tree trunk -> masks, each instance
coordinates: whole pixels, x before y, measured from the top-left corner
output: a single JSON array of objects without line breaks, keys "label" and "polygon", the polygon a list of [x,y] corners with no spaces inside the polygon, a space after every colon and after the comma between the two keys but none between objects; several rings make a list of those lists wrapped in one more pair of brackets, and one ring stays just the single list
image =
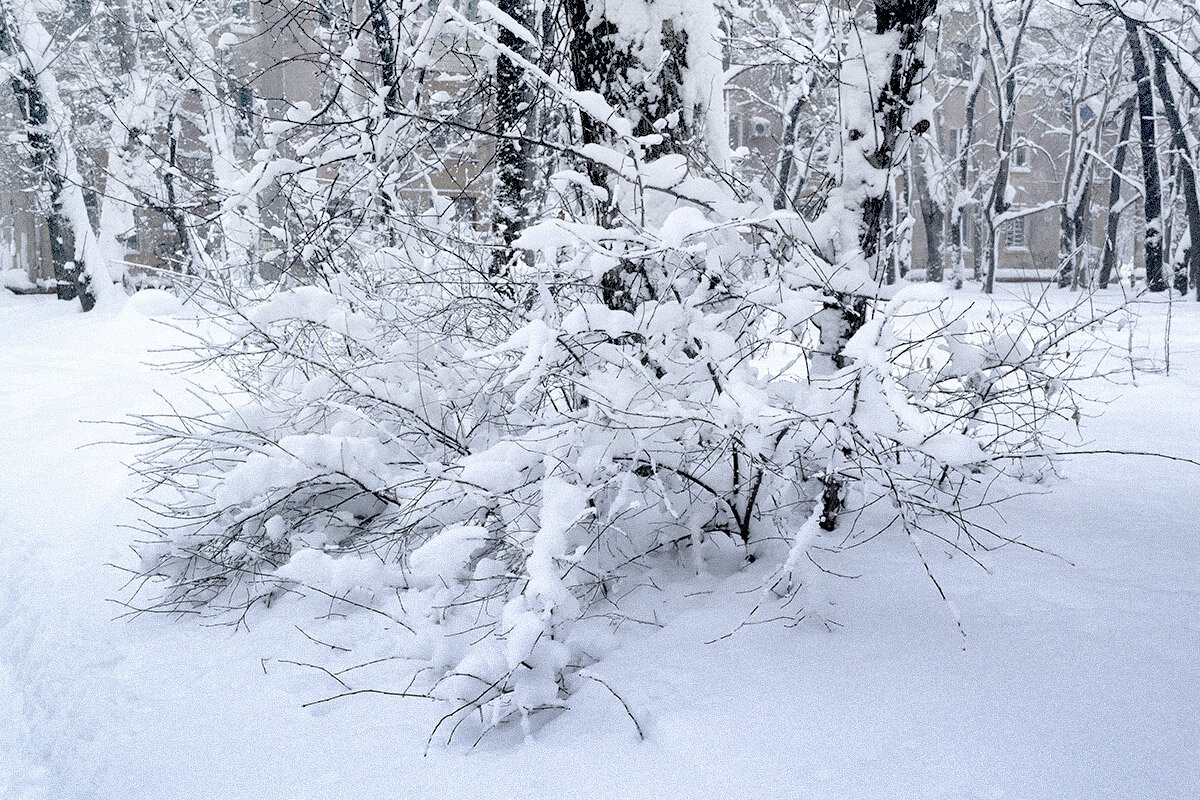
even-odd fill
[{"label": "tree trunk", "polygon": [[181,272],[194,275],[197,271],[194,264],[189,229],[184,211],[179,202],[175,177],[178,167],[179,122],[176,112],[172,111],[167,117],[168,145],[168,169],[162,172],[166,198],[166,208],[162,209],[171,221],[178,241],[176,246],[175,259]]},{"label": "tree trunk", "polygon": [[[529,133],[534,112],[532,91],[524,67],[501,52],[496,61],[496,83],[495,130],[499,134],[496,140],[495,168],[493,176],[493,230],[499,238],[501,247],[495,251],[489,268],[492,278],[497,279],[508,274],[513,261],[519,256],[512,251],[512,246],[527,222],[532,174],[531,155],[525,134]],[[529,0],[498,0],[498,8],[527,30],[531,28],[533,13]],[[500,26],[497,38],[499,43],[527,61],[530,56],[530,44],[504,26]]]},{"label": "tree trunk", "polygon": [[796,159],[795,154],[796,140],[801,113],[807,98],[801,94],[793,103],[788,112],[784,133],[784,144],[780,154],[776,177],[777,184],[773,199],[773,208],[781,210],[787,207],[789,194],[788,189]]},{"label": "tree trunk", "polygon": [[[628,55],[620,59],[611,39],[616,27],[602,16],[592,26],[588,0],[564,0],[563,4],[569,33],[569,64],[575,88],[581,91],[596,92],[612,104],[617,98],[613,89],[619,79],[619,70],[629,62]],[[607,139],[603,124],[586,113],[581,115],[581,136],[583,144],[604,143]],[[608,174],[602,166],[589,160],[584,164],[590,181],[596,187],[607,186]],[[605,212],[612,213],[611,205]]]},{"label": "tree trunk", "polygon": [[[646,157],[653,158],[682,151],[688,132],[682,107],[681,80],[687,65],[687,31],[676,31],[670,20],[665,20],[660,31],[645,33],[662,36],[663,62],[656,65],[642,65],[634,46],[618,47],[617,26],[606,17],[606,7],[594,8],[598,0],[564,0],[565,15],[569,32],[569,63],[576,90],[595,92],[633,123],[633,135],[640,137],[659,134],[659,140],[646,148]],[[657,294],[644,262],[624,259],[603,275],[600,282],[601,296],[607,306],[616,310],[632,311],[645,300],[657,300]],[[584,112],[581,121],[583,144],[609,142],[609,128]],[[598,187],[609,186],[608,170],[590,159],[585,167],[592,184]],[[597,213],[602,225],[611,222],[616,213],[616,192],[610,187],[608,204]],[[638,71],[653,68],[654,85],[647,85],[635,77]]]},{"label": "tree trunk", "polygon": [[[996,228],[995,219],[1006,212],[1011,207],[1007,199],[1010,173],[1010,157],[1017,98],[1016,66],[1019,62],[1020,52],[1033,5],[1032,0],[1025,0],[1015,32],[1011,51],[1005,52],[1005,75],[1002,82],[998,69],[994,77],[1000,97],[998,112],[1000,122],[996,146],[998,162],[997,174],[994,180],[985,221],[987,233],[987,270],[983,288],[986,294],[993,293],[998,262],[998,237],[1000,233]],[[999,46],[1004,47],[1003,30],[995,14],[994,5],[989,5],[984,15],[986,23]]]},{"label": "tree trunk", "polygon": [[397,69],[397,47],[388,10],[388,0],[368,0],[368,13],[372,36],[380,61],[380,76],[386,91],[384,102],[384,113],[387,118],[395,117],[400,108],[400,84]]},{"label": "tree trunk", "polygon": [[1183,260],[1186,267],[1184,281],[1190,281],[1197,292],[1197,300],[1200,300],[1200,198],[1198,198],[1193,156],[1175,98],[1169,83],[1166,68],[1166,50],[1161,41],[1151,34],[1148,39],[1154,59],[1154,79],[1171,133],[1172,143],[1178,154],[1183,193],[1189,228],[1189,244],[1185,251]]},{"label": "tree trunk", "polygon": [[1140,148],[1144,181],[1144,193],[1143,197],[1146,227],[1145,248],[1146,277],[1149,290],[1153,292],[1166,291],[1168,287],[1163,270],[1163,255],[1161,183],[1156,145],[1156,130],[1152,83],[1138,27],[1134,21],[1126,18],[1125,23],[1132,58],[1140,119]]},{"label": "tree trunk", "polygon": [[1082,161],[1087,156],[1080,152],[1080,116],[1078,108],[1076,91],[1080,88],[1076,85],[1072,90],[1070,99],[1071,107],[1071,126],[1068,144],[1068,161],[1064,175],[1062,187],[1062,204],[1060,208],[1060,251],[1057,284],[1060,289],[1072,285],[1075,274],[1076,255],[1080,246],[1076,220],[1082,200],[1079,194],[1080,182],[1084,168]]},{"label": "tree trunk", "polygon": [[1116,265],[1117,253],[1117,238],[1120,212],[1118,208],[1123,181],[1122,174],[1128,149],[1127,144],[1131,129],[1136,107],[1132,100],[1126,102],[1112,166],[1109,190],[1106,235],[1099,280],[1100,288],[1107,288]]},{"label": "tree trunk", "polygon": [[1073,249],[1072,259],[1073,269],[1070,283],[1072,290],[1078,289],[1083,281],[1085,269],[1084,262],[1084,248],[1086,244],[1086,232],[1092,181],[1087,179],[1082,188],[1080,199],[1072,219]]},{"label": "tree trunk", "polygon": [[[912,92],[924,67],[921,54],[925,22],[936,10],[937,0],[875,0],[876,35],[896,34],[896,49],[892,55],[889,75],[873,105],[878,134],[874,148],[864,153],[865,162],[876,170],[887,172],[894,166],[898,141],[905,132],[905,118],[912,101]],[[838,370],[846,365],[845,346],[866,321],[869,308],[868,298],[862,295],[836,294],[817,315],[815,321],[819,331],[819,342],[813,368],[819,371]],[[876,266],[884,218],[886,183],[869,191],[859,210],[859,245],[866,264]],[[824,476],[819,526],[826,531],[834,530],[845,501],[845,480],[835,471]],[[846,131],[843,152],[861,146],[865,131],[852,130]]]}]

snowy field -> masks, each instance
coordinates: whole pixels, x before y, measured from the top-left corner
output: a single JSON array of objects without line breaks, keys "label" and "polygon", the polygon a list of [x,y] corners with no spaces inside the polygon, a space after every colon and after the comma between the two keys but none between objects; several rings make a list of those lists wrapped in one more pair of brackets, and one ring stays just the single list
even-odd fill
[{"label": "snowy field", "polygon": [[[1162,459],[1089,455],[1066,460],[1051,494],[1032,494],[1003,507],[1006,531],[1059,557],[1010,548],[990,555],[991,574],[940,555],[933,564],[962,618],[965,640],[910,549],[897,540],[866,549],[854,567],[864,577],[829,585],[838,628],[760,626],[705,644],[743,619],[749,600],[736,593],[736,578],[691,598],[664,626],[629,632],[621,649],[592,670],[624,698],[646,732],[641,742],[621,704],[598,683],[574,696],[571,710],[538,729],[531,743],[497,737],[425,750],[426,737],[446,708],[423,701],[368,695],[303,708],[339,688],[319,671],[285,662],[322,658],[286,616],[260,618],[248,633],[149,616],[118,620],[125,576],[111,564],[132,564],[128,462],[129,448],[100,442],[129,436],[105,421],[161,407],[161,399],[181,393],[179,377],[151,368],[175,335],[151,318],[153,302],[139,299],[117,313],[80,315],[77,305],[0,292],[0,796],[7,799],[338,798],[933,798],[937,799],[1200,798],[1200,466]],[[1087,392],[1108,403],[1102,417],[1085,422],[1086,449],[1154,450],[1200,460],[1200,306],[1178,302],[1173,308],[1170,375],[1143,372],[1134,384],[1094,381]],[[1162,364],[1167,308],[1146,304],[1134,337],[1138,357]]]}]

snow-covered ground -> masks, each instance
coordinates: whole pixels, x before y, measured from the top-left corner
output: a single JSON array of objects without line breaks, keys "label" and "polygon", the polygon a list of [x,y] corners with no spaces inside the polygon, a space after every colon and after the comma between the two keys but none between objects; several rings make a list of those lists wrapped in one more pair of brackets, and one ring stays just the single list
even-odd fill
[{"label": "snow-covered ground", "polygon": [[[140,299],[117,313],[80,315],[76,305],[0,292],[0,798],[171,798],[955,798],[1200,798],[1200,467],[1163,459],[1088,455],[1067,460],[1052,493],[1021,498],[1004,507],[1005,530],[1062,558],[1010,548],[990,555],[991,574],[943,556],[933,563],[962,618],[965,640],[904,542],[880,542],[851,565],[864,577],[830,586],[838,629],[757,625],[706,645],[742,620],[749,601],[726,586],[692,597],[664,627],[629,634],[620,650],[593,669],[628,702],[647,734],[640,742],[624,709],[598,682],[575,696],[571,710],[538,729],[533,742],[488,738],[478,746],[424,747],[430,730],[446,709],[423,701],[369,695],[303,708],[338,689],[326,675],[284,660],[318,660],[321,655],[286,616],[260,618],[248,633],[149,616],[118,620],[125,576],[110,564],[132,564],[130,521],[128,447],[95,443],[129,436],[112,425],[87,423],[152,409],[182,390],[181,378],[149,367],[175,335],[149,317],[156,303]],[[1200,460],[1200,306],[1178,302],[1173,309],[1170,374],[1141,374],[1134,386],[1094,382],[1089,392],[1111,403],[1085,430],[1091,449],[1156,450]],[[1142,355],[1162,360],[1166,306],[1146,305],[1135,336]]]}]

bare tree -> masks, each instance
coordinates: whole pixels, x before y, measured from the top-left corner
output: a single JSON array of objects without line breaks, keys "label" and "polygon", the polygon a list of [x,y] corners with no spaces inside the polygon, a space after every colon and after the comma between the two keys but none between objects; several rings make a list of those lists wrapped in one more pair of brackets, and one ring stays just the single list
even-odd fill
[{"label": "bare tree", "polygon": [[992,179],[984,216],[986,246],[983,250],[986,260],[986,274],[984,280],[984,292],[991,294],[994,290],[998,257],[999,237],[998,222],[1009,209],[1010,203],[1008,195],[1014,127],[1018,100],[1018,71],[1022,47],[1036,0],[1020,0],[1013,19],[1002,23],[993,0],[981,0],[979,7],[981,34],[989,40],[984,55],[997,101],[997,131],[995,145],[997,164],[996,173]]},{"label": "bare tree", "polygon": [[33,10],[24,5],[13,6],[10,0],[0,0],[0,53],[15,59],[19,70],[10,83],[22,117],[25,137],[34,171],[44,183],[48,193],[47,226],[58,297],[64,301],[78,298],[84,311],[90,311],[111,288],[112,284],[88,218],[71,139],[72,128],[69,110],[59,95],[58,84],[51,68],[55,55],[50,49],[51,39]]}]

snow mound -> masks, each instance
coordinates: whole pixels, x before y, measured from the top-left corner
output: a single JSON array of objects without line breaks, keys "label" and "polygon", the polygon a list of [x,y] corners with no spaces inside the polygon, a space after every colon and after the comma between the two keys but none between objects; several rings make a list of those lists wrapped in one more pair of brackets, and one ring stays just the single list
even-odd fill
[{"label": "snow mound", "polygon": [[35,288],[35,284],[30,281],[24,270],[18,269],[10,269],[0,272],[0,283],[3,283],[4,288],[16,290],[26,290]]},{"label": "snow mound", "polygon": [[138,314],[150,318],[156,318],[178,316],[183,312],[183,303],[178,297],[167,291],[159,289],[142,289],[134,294],[129,300],[127,307]]}]

